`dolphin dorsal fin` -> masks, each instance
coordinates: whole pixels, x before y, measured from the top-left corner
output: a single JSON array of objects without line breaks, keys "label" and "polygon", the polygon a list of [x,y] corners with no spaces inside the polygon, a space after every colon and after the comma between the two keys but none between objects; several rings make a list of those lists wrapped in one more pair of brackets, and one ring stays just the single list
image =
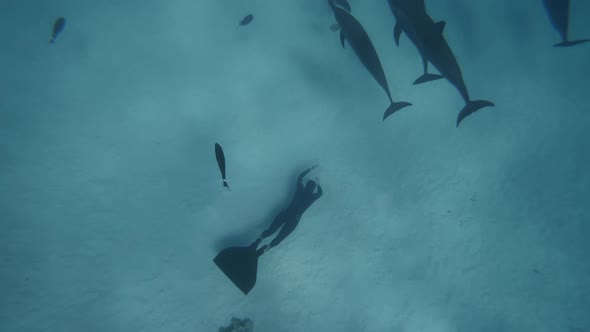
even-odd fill
[{"label": "dolphin dorsal fin", "polygon": [[446,22],[445,21],[441,21],[436,23],[435,22],[435,27],[438,33],[439,32],[441,35],[443,32],[444,28],[446,24]]},{"label": "dolphin dorsal fin", "polygon": [[402,29],[399,23],[400,22],[396,22],[394,29],[394,40],[397,46],[399,46],[399,43],[400,37],[402,33]]}]

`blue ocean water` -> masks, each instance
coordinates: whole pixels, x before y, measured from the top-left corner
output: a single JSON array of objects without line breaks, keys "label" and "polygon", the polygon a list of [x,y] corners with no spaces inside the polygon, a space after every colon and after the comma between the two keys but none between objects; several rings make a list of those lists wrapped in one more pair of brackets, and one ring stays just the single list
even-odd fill
[{"label": "blue ocean water", "polygon": [[[446,332],[481,331],[590,332],[589,196],[590,43],[564,48],[552,46],[561,41],[542,1],[426,0],[427,11],[435,22],[446,21],[443,34],[458,62],[472,99],[488,99],[496,105],[469,115],[457,129],[455,120],[465,101],[446,79],[415,85],[411,83],[423,73],[420,53],[404,33],[397,47],[392,39],[396,21],[386,1],[350,1],[353,16],[364,26],[379,56],[394,99],[413,103],[383,121],[382,116],[390,101],[347,44],[343,50],[331,8],[325,0],[277,1],[154,1],[55,1],[2,0],[0,10],[0,331],[216,331],[235,317],[252,319],[255,331]],[[246,296],[211,261],[223,247],[250,245],[292,197],[297,173],[317,163],[309,178],[318,177],[325,194],[304,213],[295,232],[259,259],[257,284]],[[590,38],[590,1],[571,0],[568,37],[573,40]],[[223,189],[213,144],[224,146],[230,191]],[[52,26],[57,17],[67,18],[66,27],[50,46]],[[248,13],[255,17],[248,26],[238,25]]]}]

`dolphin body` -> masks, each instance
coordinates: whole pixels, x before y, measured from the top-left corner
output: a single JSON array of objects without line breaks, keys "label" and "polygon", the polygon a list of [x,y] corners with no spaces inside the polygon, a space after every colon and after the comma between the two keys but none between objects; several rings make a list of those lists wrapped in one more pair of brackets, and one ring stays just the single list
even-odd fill
[{"label": "dolphin body", "polygon": [[555,47],[568,47],[588,42],[590,41],[590,39],[586,39],[570,41],[568,37],[569,19],[570,4],[570,0],[544,0],[544,5],[547,12],[550,20],[555,29],[559,32],[562,41],[553,45]]},{"label": "dolphin body", "polygon": [[495,106],[492,102],[484,100],[471,100],[458,63],[451,49],[443,35],[443,31],[446,23],[443,21],[435,23],[431,17],[427,14],[423,0],[389,0],[391,8],[398,13],[402,13],[397,30],[396,35],[400,35],[403,30],[409,37],[414,39],[424,61],[426,60],[432,64],[459,92],[465,102],[465,105],[460,112],[455,123],[457,127],[468,116],[482,108],[486,107]]},{"label": "dolphin body", "polygon": [[424,54],[425,54],[425,46],[423,42],[419,37],[418,27],[414,24],[425,20],[417,19],[420,15],[426,15],[424,0],[388,0],[390,8],[396,20],[396,23],[394,29],[394,39],[397,46],[399,46],[399,42],[402,32],[405,32],[408,37],[416,47],[422,58],[424,74],[414,81],[415,85],[443,78],[443,75],[432,74],[428,73],[428,61]]},{"label": "dolphin body", "polygon": [[387,80],[378,55],[367,33],[360,23],[346,10],[335,5],[334,0],[328,0],[329,4],[333,11],[337,22],[340,27],[340,39],[343,47],[345,46],[344,42],[347,41],[361,62],[367,70],[387,94],[390,104],[383,116],[383,120],[400,109],[411,105],[410,103],[401,101],[399,102],[394,102],[389,89]]}]

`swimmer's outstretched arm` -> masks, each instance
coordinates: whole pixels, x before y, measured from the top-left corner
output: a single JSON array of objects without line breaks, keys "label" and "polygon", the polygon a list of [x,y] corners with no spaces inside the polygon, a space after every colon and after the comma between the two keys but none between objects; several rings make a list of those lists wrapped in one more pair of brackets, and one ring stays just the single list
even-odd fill
[{"label": "swimmer's outstretched arm", "polygon": [[308,174],[314,169],[318,166],[316,165],[315,165],[311,167],[302,172],[298,177],[297,180],[298,187],[302,187],[303,185],[303,178]]}]

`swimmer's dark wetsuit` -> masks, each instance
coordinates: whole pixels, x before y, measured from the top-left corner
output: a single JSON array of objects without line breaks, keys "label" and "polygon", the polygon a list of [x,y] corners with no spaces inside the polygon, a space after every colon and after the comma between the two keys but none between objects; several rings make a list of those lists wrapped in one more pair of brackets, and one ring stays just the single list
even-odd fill
[{"label": "swimmer's dark wetsuit", "polygon": [[[305,187],[303,184],[303,178],[314,168],[309,168],[300,174],[297,179],[297,188],[294,196],[289,206],[276,216],[270,227],[261,234],[260,238],[250,245],[256,248],[260,242],[273,234],[282,226],[282,228],[276,237],[271,241],[269,245],[265,245],[258,250],[258,256],[279,244],[283,240],[296,228],[302,215],[316,200],[322,196],[323,192],[321,186],[312,180],[307,181]],[[313,191],[317,188],[317,192]]]}]

